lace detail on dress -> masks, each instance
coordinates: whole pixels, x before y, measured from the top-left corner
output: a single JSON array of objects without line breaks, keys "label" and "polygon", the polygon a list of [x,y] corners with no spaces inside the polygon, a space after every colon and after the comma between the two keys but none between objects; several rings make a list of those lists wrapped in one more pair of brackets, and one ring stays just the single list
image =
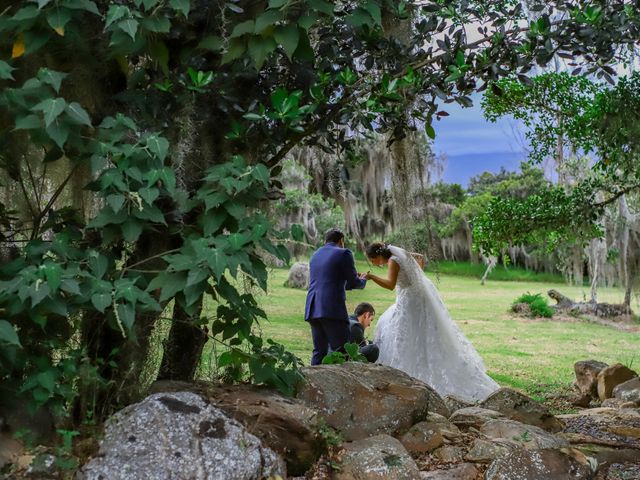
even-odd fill
[{"label": "lace detail on dress", "polygon": [[426,382],[442,395],[452,394],[468,400],[481,400],[500,387],[485,372],[484,363],[475,349],[451,318],[433,283],[425,276],[415,259],[406,251],[397,247],[390,246],[392,258],[400,266],[396,288],[397,300],[379,319],[376,327],[375,342],[379,345],[380,351],[379,362],[399,369],[414,377]]}]

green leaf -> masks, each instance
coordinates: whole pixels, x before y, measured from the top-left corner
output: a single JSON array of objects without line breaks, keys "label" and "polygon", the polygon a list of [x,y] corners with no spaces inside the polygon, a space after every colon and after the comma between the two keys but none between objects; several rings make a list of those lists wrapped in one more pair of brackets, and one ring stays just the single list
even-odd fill
[{"label": "green leaf", "polygon": [[276,27],[274,37],[277,43],[281,45],[288,58],[291,59],[298,45],[300,34],[297,26],[290,23],[289,25]]},{"label": "green leaf", "polygon": [[311,8],[332,17],[334,14],[334,6],[330,3],[324,0],[309,0],[308,3]]},{"label": "green leaf", "polygon": [[56,383],[58,379],[57,371],[53,368],[51,368],[39,373],[37,376],[37,380],[38,384],[50,393],[53,393],[55,389]]},{"label": "green leaf", "polygon": [[158,198],[159,194],[159,189],[158,189],[154,187],[142,187],[138,192],[143,199],[150,205],[152,205],[154,201]]},{"label": "green leaf", "polygon": [[381,13],[380,7],[375,3],[372,1],[368,1],[364,6],[364,7],[374,20],[376,22],[377,26],[382,26],[382,22]]},{"label": "green leaf", "polygon": [[135,242],[138,238],[142,232],[142,223],[133,218],[129,218],[121,226],[124,239],[129,242]]},{"label": "green leaf", "polygon": [[64,278],[61,283],[61,288],[66,292],[76,295],[80,295],[81,293],[78,281],[75,280],[70,278]]},{"label": "green leaf", "polygon": [[229,243],[229,244],[233,250],[241,250],[243,246],[247,243],[247,239],[243,234],[239,233],[235,233],[228,235],[227,239]]},{"label": "green leaf", "polygon": [[254,36],[249,39],[248,46],[248,51],[255,63],[257,70],[261,69],[268,55],[276,49],[276,44],[274,38],[266,38],[259,36]]},{"label": "green leaf", "polygon": [[278,11],[274,10],[267,10],[256,18],[255,22],[254,33],[258,34],[262,34],[266,29],[275,25],[278,21],[282,20],[282,13]]},{"label": "green leaf", "polygon": [[202,49],[213,51],[220,51],[223,46],[223,40],[218,36],[212,35],[206,37],[198,44],[197,48]]},{"label": "green leaf", "polygon": [[206,269],[198,268],[189,271],[186,284],[187,287],[194,285],[201,282],[209,277],[209,271]]},{"label": "green leaf", "polygon": [[14,328],[10,323],[5,320],[0,320],[0,342],[18,347],[22,347],[17,333]]},{"label": "green leaf", "polygon": [[142,2],[146,11],[150,10],[158,4],[159,0],[142,0]]},{"label": "green leaf", "polygon": [[271,9],[276,9],[280,8],[285,5],[290,1],[288,0],[269,0],[268,8]]},{"label": "green leaf", "polygon": [[236,38],[230,40],[228,44],[227,50],[223,56],[221,62],[223,65],[231,62],[241,57],[245,53],[246,49],[246,42],[244,39]]},{"label": "green leaf", "polygon": [[121,5],[114,5],[112,4],[107,12],[106,19],[105,28],[109,28],[110,25],[123,18],[132,16],[128,7]]},{"label": "green leaf", "polygon": [[135,41],[136,34],[138,29],[139,22],[134,19],[125,19],[117,23],[117,27],[121,30],[127,34]]},{"label": "green leaf", "polygon": [[245,34],[254,32],[255,24],[253,20],[247,20],[236,25],[232,31],[229,38],[231,39],[240,37]]},{"label": "green leaf", "polygon": [[49,24],[54,30],[59,29],[63,29],[69,21],[71,17],[71,13],[68,9],[64,8],[54,7],[48,11],[46,17]]},{"label": "green leaf", "polygon": [[16,118],[15,130],[30,129],[42,128],[43,124],[41,120],[37,115],[32,114],[30,115],[24,116]]},{"label": "green leaf", "polygon": [[224,222],[227,218],[227,214],[223,211],[219,210],[210,210],[204,215],[203,220],[203,232],[206,236],[210,236],[218,232],[220,228]]},{"label": "green leaf", "polygon": [[35,6],[30,5],[20,9],[11,19],[16,22],[21,22],[27,20],[31,20],[38,17],[41,11]]},{"label": "green leaf", "polygon": [[303,29],[307,31],[315,24],[319,17],[318,13],[314,11],[311,11],[300,17],[298,21],[298,25]]},{"label": "green leaf", "polygon": [[162,287],[161,294],[159,300],[161,303],[173,297],[179,292],[185,288],[187,276],[184,272],[175,272],[165,277],[165,281]]},{"label": "green leaf", "polygon": [[300,242],[304,240],[304,230],[301,225],[295,223],[291,225],[290,230],[292,238],[296,241]]},{"label": "green leaf", "polygon": [[124,195],[120,194],[111,194],[106,197],[107,202],[111,207],[116,214],[122,207],[125,201],[125,199]]},{"label": "green leaf", "polygon": [[[150,31],[160,33],[168,33],[171,27],[171,23],[168,18],[159,16],[145,18],[142,22],[142,27]],[[131,38],[135,38],[135,31]]]},{"label": "green leaf", "polygon": [[51,70],[47,68],[41,68],[37,74],[37,78],[44,83],[49,85],[53,87],[57,94],[59,92],[62,81],[67,75],[66,73],[59,72]]},{"label": "green leaf", "polygon": [[162,161],[164,161],[167,155],[169,144],[167,139],[154,134],[148,137],[146,145],[149,150],[157,157]]},{"label": "green leaf", "polygon": [[169,5],[177,11],[181,12],[185,17],[187,17],[190,11],[190,0],[170,0]]},{"label": "green leaf", "polygon": [[50,0],[37,0],[39,10],[40,9],[41,9],[49,3],[52,1]]},{"label": "green leaf", "polygon": [[50,288],[53,292],[57,291],[61,284],[62,274],[62,270],[61,266],[57,263],[48,260],[45,264],[40,267],[44,274],[48,284]]},{"label": "green leaf", "polygon": [[253,167],[252,174],[254,178],[261,182],[263,186],[268,187],[270,179],[269,171],[267,167],[263,164],[258,164]]},{"label": "green leaf", "polygon": [[106,309],[112,304],[112,295],[105,293],[96,293],[91,296],[91,303],[99,312],[104,313]]},{"label": "green leaf", "polygon": [[35,106],[30,110],[35,111],[42,111],[44,115],[45,123],[47,127],[64,111],[67,105],[65,100],[62,98],[50,98],[41,102]]},{"label": "green leaf", "polygon": [[[149,46],[149,52],[153,60],[157,62],[160,67],[165,75],[169,75],[169,69],[168,65],[170,56],[169,51],[165,43],[161,41],[152,42]],[[166,88],[165,91],[169,91]]]},{"label": "green leaf", "polygon": [[94,1],[90,0],[62,0],[62,6],[71,9],[79,10],[83,10],[87,11],[96,15],[101,15]]},{"label": "green leaf", "polygon": [[68,138],[70,132],[68,126],[56,120],[50,126],[46,127],[46,131],[49,136],[56,144],[61,150]]},{"label": "green leaf", "polygon": [[107,257],[95,251],[91,251],[89,254],[89,265],[91,269],[95,276],[99,279],[103,278],[108,268],[109,262]]},{"label": "green leaf", "polygon": [[435,139],[436,134],[434,129],[430,123],[425,123],[425,131],[428,137],[432,139]]},{"label": "green leaf", "polygon": [[50,289],[47,283],[36,283],[32,284],[29,290],[29,294],[31,298],[32,308],[36,306],[45,298],[50,294]]},{"label": "green leaf", "polygon": [[133,305],[128,303],[124,303],[122,304],[118,304],[117,307],[118,317],[127,331],[130,332],[132,331],[135,321],[135,309]]},{"label": "green leaf", "polygon": [[80,104],[76,102],[72,102],[64,109],[70,119],[76,123],[87,126],[91,126],[91,120],[88,114],[84,108]]},{"label": "green leaf", "polygon": [[11,65],[4,61],[0,60],[0,79],[5,80],[14,80],[14,78],[11,72],[15,70],[15,68],[11,66]]},{"label": "green leaf", "polygon": [[211,248],[206,254],[206,260],[209,267],[217,280],[219,280],[227,267],[227,261],[225,253],[221,249],[217,248]]}]

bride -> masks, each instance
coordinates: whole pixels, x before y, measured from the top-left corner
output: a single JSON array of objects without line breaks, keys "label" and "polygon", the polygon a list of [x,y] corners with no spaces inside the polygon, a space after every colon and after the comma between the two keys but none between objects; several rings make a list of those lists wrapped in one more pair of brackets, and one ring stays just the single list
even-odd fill
[{"label": "bride", "polygon": [[442,396],[450,394],[469,401],[483,400],[500,386],[486,374],[484,364],[478,353],[451,318],[434,285],[424,274],[418,261],[422,262],[422,256],[417,259],[410,253],[400,248],[379,243],[373,243],[367,248],[366,255],[375,266],[388,265],[388,277],[384,278],[368,273],[366,277],[382,287],[392,290],[396,287],[397,296],[396,303],[387,309],[377,322],[374,342],[379,346],[380,352],[378,362],[399,369],[431,386]]}]

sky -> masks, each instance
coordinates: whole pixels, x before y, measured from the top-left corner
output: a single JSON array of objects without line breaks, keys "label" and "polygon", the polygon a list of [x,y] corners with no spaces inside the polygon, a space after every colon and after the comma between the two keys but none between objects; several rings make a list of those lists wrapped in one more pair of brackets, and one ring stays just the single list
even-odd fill
[{"label": "sky", "polygon": [[480,105],[481,95],[473,96],[474,106],[470,108],[463,108],[456,103],[442,105],[442,109],[451,115],[433,123],[436,134],[433,149],[436,155],[444,154],[447,160],[442,178],[443,182],[460,184],[466,186],[470,178],[485,171],[498,172],[502,166],[511,171],[518,170],[522,160],[526,159],[526,155],[521,137],[523,131],[513,119],[501,118],[495,124],[484,119]]}]

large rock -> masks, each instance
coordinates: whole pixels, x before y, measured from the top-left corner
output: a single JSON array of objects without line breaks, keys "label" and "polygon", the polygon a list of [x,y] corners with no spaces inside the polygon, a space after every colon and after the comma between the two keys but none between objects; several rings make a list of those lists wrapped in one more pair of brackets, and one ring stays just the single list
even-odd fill
[{"label": "large rock", "polygon": [[476,480],[479,472],[476,466],[470,463],[464,463],[453,466],[446,470],[437,470],[425,472],[420,472],[421,480]]},{"label": "large rock", "polygon": [[583,455],[579,457],[576,452],[563,451],[550,449],[536,450],[528,450],[520,449],[498,458],[493,461],[485,473],[485,480],[589,480],[594,477],[594,473]]},{"label": "large rock", "polygon": [[575,363],[574,368],[576,379],[575,384],[584,399],[588,399],[593,398],[597,398],[597,379],[599,372],[609,366],[605,363],[594,360],[583,360]]},{"label": "large rock", "polygon": [[480,406],[484,408],[497,411],[514,420],[531,425],[537,426],[551,432],[557,432],[562,430],[563,426],[562,422],[552,415],[547,408],[525,395],[512,389],[506,388],[500,388],[481,403]]},{"label": "large rock", "polygon": [[213,385],[202,382],[193,383],[189,382],[161,381],[153,383],[152,392],[169,391],[193,391],[223,411],[230,417],[241,422],[248,431],[259,438],[270,448],[277,452],[286,461],[288,474],[301,475],[310,468],[323,451],[322,438],[317,434],[319,425],[317,411],[307,406],[297,399],[286,397],[271,389],[249,385]]},{"label": "large rock", "polygon": [[339,480],[419,480],[420,474],[415,462],[397,439],[385,434],[382,434],[345,444],[340,471],[332,478]]},{"label": "large rock", "polygon": [[298,262],[293,264],[289,271],[288,278],[285,285],[291,288],[301,289],[308,290],[309,282],[309,264],[304,262]]},{"label": "large rock", "polygon": [[569,439],[572,444],[598,444],[618,448],[634,448],[640,450],[640,409],[622,409],[600,408],[581,411],[580,414],[571,414],[562,416],[566,426],[562,436]]},{"label": "large rock", "polygon": [[219,479],[226,478],[253,480],[278,475],[286,477],[286,469],[283,461],[271,449],[264,447],[259,439],[250,433],[238,422],[229,418],[219,409],[207,403],[198,395],[191,392],[156,393],[137,404],[131,405],[118,412],[108,420],[98,454],[77,475],[77,480],[129,480],[133,479],[158,480],[185,478]]},{"label": "large rock", "polygon": [[417,454],[431,451],[443,445],[445,442],[458,439],[461,435],[461,431],[444,417],[435,413],[429,413],[425,421],[413,425],[400,439],[401,442],[408,451],[413,454]]},{"label": "large rock", "polygon": [[449,420],[458,427],[464,430],[472,427],[478,429],[487,422],[492,419],[505,418],[503,414],[494,410],[491,410],[479,407],[468,407],[457,410],[449,419]]},{"label": "large rock", "polygon": [[600,371],[597,378],[598,382],[597,390],[600,400],[604,400],[613,396],[613,390],[616,386],[634,378],[638,376],[636,372],[621,364],[619,363],[608,367]]},{"label": "large rock", "polygon": [[452,414],[456,411],[463,408],[472,407],[473,403],[467,401],[453,395],[447,395],[444,397],[444,401],[448,408],[450,413]]},{"label": "large rock", "polygon": [[564,439],[558,437],[538,427],[507,419],[496,419],[485,423],[480,430],[488,439],[514,441],[519,443],[521,447],[530,450],[539,449],[569,447],[569,443]]},{"label": "large rock", "polygon": [[497,458],[521,447],[516,441],[506,440],[488,440],[479,438],[474,441],[474,443],[465,456],[465,460],[477,463],[490,463]]},{"label": "large rock", "polygon": [[632,402],[636,404],[636,405],[640,405],[640,377],[636,377],[618,385],[613,389],[612,393],[615,398],[619,399],[624,402]]},{"label": "large rock", "polygon": [[317,410],[325,418],[328,425],[341,431],[346,441],[356,440],[380,433],[395,435],[405,433],[413,424],[426,419],[428,412],[434,412],[448,417],[448,410],[440,396],[428,385],[396,369],[386,366],[356,362],[348,362],[342,365],[323,365],[303,368],[305,381],[298,391],[297,397],[309,406]]}]

